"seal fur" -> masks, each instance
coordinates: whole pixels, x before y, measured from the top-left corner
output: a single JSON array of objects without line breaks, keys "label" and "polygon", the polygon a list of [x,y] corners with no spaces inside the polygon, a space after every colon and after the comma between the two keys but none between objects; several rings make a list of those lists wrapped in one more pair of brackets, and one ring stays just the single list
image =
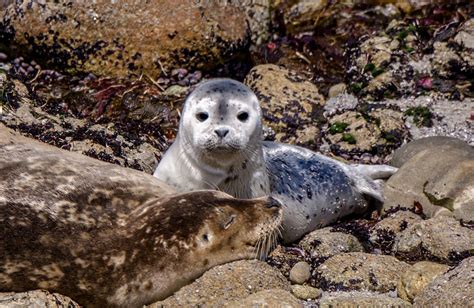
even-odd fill
[{"label": "seal fur", "polygon": [[397,170],[393,167],[382,165],[371,166],[365,165],[351,166],[300,147],[262,140],[262,114],[257,97],[250,89],[240,82],[229,79],[213,79],[202,83],[186,98],[177,137],[155,170],[154,176],[166,182],[180,191],[188,191],[213,188],[221,190],[239,198],[252,198],[268,195],[276,196],[284,205],[283,238],[286,242],[291,242],[316,228],[327,225],[346,215],[366,211],[370,204],[384,202],[381,190],[374,180],[383,177],[388,177]]},{"label": "seal fur", "polygon": [[[278,229],[281,219],[281,204],[272,198],[263,198],[251,200],[238,200],[222,192],[205,191],[177,194],[165,184],[149,175],[43,145],[33,141],[23,142],[8,137],[0,140],[0,247],[0,292],[19,292],[41,288],[67,295],[82,305],[97,306],[137,307],[165,298],[215,265],[265,254]],[[0,127],[0,137],[5,135],[4,127]]]}]

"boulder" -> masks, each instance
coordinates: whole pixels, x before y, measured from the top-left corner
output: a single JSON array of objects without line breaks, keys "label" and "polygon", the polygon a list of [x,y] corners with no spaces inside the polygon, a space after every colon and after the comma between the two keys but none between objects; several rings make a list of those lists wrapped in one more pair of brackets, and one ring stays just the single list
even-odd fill
[{"label": "boulder", "polygon": [[444,213],[466,221],[474,221],[474,172],[474,148],[461,142],[450,139],[437,137],[431,137],[415,141],[413,145],[408,144],[394,154],[395,164],[404,163],[395,175],[388,180],[384,189],[385,200],[384,209],[400,206],[410,208],[417,204],[421,205],[423,211],[429,218]]},{"label": "boulder", "polygon": [[415,223],[403,231],[398,235],[392,249],[395,254],[413,260],[433,259],[455,264],[461,260],[474,254],[474,230],[467,227],[462,226],[460,222],[449,216],[437,216],[437,217]]},{"label": "boulder", "polygon": [[321,288],[329,290],[354,290],[384,292],[395,290],[401,275],[406,271],[410,269],[410,265],[391,256],[381,255],[374,255],[366,253],[354,252],[356,253],[344,253],[331,257],[316,269],[316,275],[320,278]]},{"label": "boulder", "polygon": [[411,269],[403,274],[397,287],[398,296],[407,301],[412,302],[415,297],[423,291],[426,286],[438,276],[446,272],[449,268],[449,266],[442,264],[426,261],[422,261],[413,265]]},{"label": "boulder", "polygon": [[449,307],[474,307],[474,257],[471,257],[461,262],[457,267],[436,278],[414,299],[414,307],[440,306]]},{"label": "boulder", "polygon": [[[286,280],[282,274],[265,263],[257,260],[241,261],[230,263],[212,268],[201,277],[191,284],[184,287],[173,295],[160,302],[150,305],[150,307],[162,307],[199,306],[203,305],[216,307],[233,302],[243,300],[250,295],[261,291],[273,289],[281,289],[285,291],[290,291],[290,283]],[[248,300],[251,302],[255,299],[254,297]]]},{"label": "boulder", "polygon": [[18,52],[31,54],[36,59],[47,61],[47,65],[54,65],[72,72],[90,72],[100,76],[126,77],[132,74],[148,74],[155,78],[161,73],[166,74],[176,67],[210,69],[214,65],[224,62],[240,52],[247,50],[250,36],[245,12],[241,7],[227,3],[203,1],[170,0],[138,1],[61,1],[18,1],[9,7],[5,13],[0,31],[11,40],[10,47]]},{"label": "boulder", "polygon": [[355,236],[346,233],[333,231],[331,227],[321,228],[308,234],[299,242],[299,246],[307,252],[312,259],[325,259],[341,253],[352,252],[363,252],[364,248],[360,242]]},{"label": "boulder", "polygon": [[295,144],[296,143],[314,147],[320,131],[317,127],[318,118],[322,117],[322,106],[324,102],[323,96],[319,94],[317,86],[298,74],[285,68],[271,64],[265,64],[254,67],[248,74],[245,80],[245,84],[251,88],[256,94],[260,102],[264,115],[264,124],[269,126],[274,132],[276,141]]}]

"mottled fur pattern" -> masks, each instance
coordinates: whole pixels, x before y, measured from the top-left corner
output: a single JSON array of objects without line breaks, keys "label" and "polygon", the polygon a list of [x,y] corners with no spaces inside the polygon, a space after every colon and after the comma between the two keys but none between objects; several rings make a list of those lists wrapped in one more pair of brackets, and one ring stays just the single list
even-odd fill
[{"label": "mottled fur pattern", "polygon": [[174,190],[155,178],[140,172],[101,162],[76,154],[46,146],[20,137],[9,138],[5,127],[0,127],[0,148],[0,292],[46,289],[66,295],[85,306],[108,306],[137,307],[165,298],[215,265],[256,256],[256,245],[277,231],[281,220],[280,204],[271,198],[248,200],[237,200],[224,193],[212,191],[203,191],[174,195]]}]

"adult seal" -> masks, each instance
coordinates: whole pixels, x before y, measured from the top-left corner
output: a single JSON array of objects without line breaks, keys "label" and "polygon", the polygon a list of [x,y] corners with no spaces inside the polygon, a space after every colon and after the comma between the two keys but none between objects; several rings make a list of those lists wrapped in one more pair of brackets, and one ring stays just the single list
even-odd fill
[{"label": "adult seal", "polygon": [[186,99],[176,139],[164,156],[154,172],[154,176],[166,182],[180,191],[190,191],[202,189],[218,189],[238,198],[252,198],[268,195],[274,196],[284,204],[283,241],[290,242],[317,228],[327,225],[346,215],[365,211],[372,202],[383,202],[382,192],[374,179],[387,177],[396,171],[396,168],[383,165],[348,165],[300,147],[279,143],[262,141],[262,113],[256,95],[242,83],[229,79],[213,79],[200,84]]},{"label": "adult seal", "polygon": [[222,192],[208,191],[174,194],[174,190],[150,175],[94,160],[81,155],[49,147],[33,141],[18,142],[18,136],[5,138],[5,127],[0,127],[0,213],[0,292],[20,292],[37,289],[45,289],[67,295],[85,307],[139,307],[167,297],[202,274],[211,267],[231,261],[264,255],[276,236],[281,219],[281,204],[270,197],[251,200],[238,200]]}]

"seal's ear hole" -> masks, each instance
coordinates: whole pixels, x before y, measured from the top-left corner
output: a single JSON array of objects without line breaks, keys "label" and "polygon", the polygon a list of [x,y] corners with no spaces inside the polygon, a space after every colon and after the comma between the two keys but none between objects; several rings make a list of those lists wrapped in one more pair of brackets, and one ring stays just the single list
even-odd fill
[{"label": "seal's ear hole", "polygon": [[200,112],[196,114],[196,118],[201,122],[203,122],[207,120],[209,116],[210,115],[206,112]]},{"label": "seal's ear hole", "polygon": [[202,236],[202,238],[205,242],[209,242],[209,235],[206,233],[205,232]]},{"label": "seal's ear hole", "polygon": [[228,229],[235,221],[236,215],[231,215],[227,221],[223,224],[223,228],[226,229]]},{"label": "seal's ear hole", "polygon": [[237,115],[238,120],[242,121],[243,122],[247,120],[249,116],[248,112],[242,112]]}]

